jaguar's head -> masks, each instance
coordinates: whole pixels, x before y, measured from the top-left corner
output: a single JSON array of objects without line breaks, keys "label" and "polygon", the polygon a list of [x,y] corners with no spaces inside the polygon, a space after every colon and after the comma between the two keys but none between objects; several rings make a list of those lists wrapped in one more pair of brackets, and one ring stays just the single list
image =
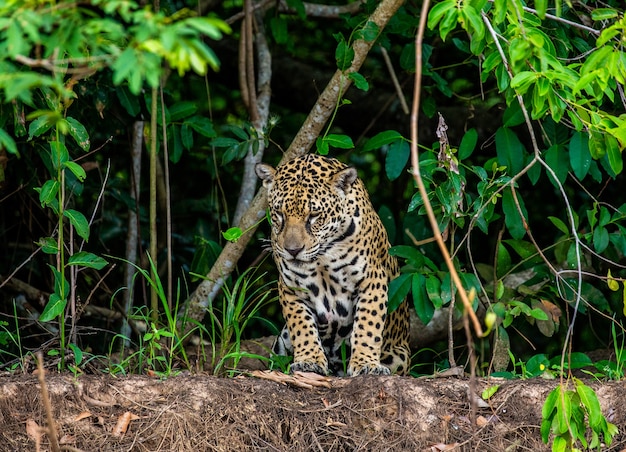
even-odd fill
[{"label": "jaguar's head", "polygon": [[336,160],[314,155],[307,155],[292,160],[275,169],[269,165],[261,163],[256,166],[256,172],[267,190],[272,226],[272,246],[275,253],[283,260],[297,262],[312,262],[331,246],[354,232],[354,220],[351,215],[347,219],[345,212],[351,200],[350,195],[357,177],[357,171]]}]

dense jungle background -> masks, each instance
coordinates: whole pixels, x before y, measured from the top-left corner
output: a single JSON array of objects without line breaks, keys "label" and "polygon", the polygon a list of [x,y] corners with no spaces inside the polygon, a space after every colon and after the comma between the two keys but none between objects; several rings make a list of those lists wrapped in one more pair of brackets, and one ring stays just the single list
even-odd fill
[{"label": "dense jungle background", "polygon": [[[261,368],[286,370],[288,362],[269,353],[267,336],[276,335],[282,324],[275,286],[277,274],[269,252],[265,199],[252,169],[259,160],[274,163],[307,152],[329,154],[357,168],[386,227],[403,272],[390,286],[390,310],[408,295],[414,307],[412,376],[429,375],[462,366],[472,375],[524,379],[537,376],[601,382],[624,378],[624,323],[626,312],[626,201],[622,152],[626,144],[626,67],[624,3],[617,0],[443,0],[431,3],[422,36],[418,33],[423,4],[420,0],[309,3],[298,0],[157,1],[7,1],[0,5],[0,367],[10,374],[32,371],[36,352],[42,351],[46,368],[80,374],[173,376],[187,371],[237,375],[243,360],[254,360]],[[555,415],[576,422],[553,401],[543,416],[549,432],[572,447],[582,437],[570,427],[554,427]],[[589,398],[576,398],[595,436],[615,433]],[[485,335],[464,324],[464,307],[450,272],[458,274]],[[426,213],[430,203],[451,259],[442,256]],[[418,189],[410,161],[411,147],[418,148],[420,173],[429,202]],[[418,129],[412,111],[416,86],[420,94]],[[416,41],[422,65],[416,75]],[[565,384],[560,394],[575,395]]]}]

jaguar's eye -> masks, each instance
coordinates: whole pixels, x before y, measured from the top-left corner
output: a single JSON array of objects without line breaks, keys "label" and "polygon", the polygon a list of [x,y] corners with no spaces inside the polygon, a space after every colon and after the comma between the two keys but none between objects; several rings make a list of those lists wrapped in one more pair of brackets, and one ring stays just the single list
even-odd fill
[{"label": "jaguar's eye", "polygon": [[283,213],[279,212],[274,212],[272,216],[272,225],[276,230],[280,230],[284,221]]},{"label": "jaguar's eye", "polygon": [[307,224],[309,227],[313,226],[320,217],[321,215],[321,211],[312,211],[307,218]]}]

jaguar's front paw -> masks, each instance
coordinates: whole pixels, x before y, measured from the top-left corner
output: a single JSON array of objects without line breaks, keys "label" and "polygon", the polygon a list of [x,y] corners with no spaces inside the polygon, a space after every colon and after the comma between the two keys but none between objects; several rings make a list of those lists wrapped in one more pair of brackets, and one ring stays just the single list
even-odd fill
[{"label": "jaguar's front paw", "polygon": [[324,376],[328,375],[328,368],[325,368],[319,364],[306,362],[295,362],[290,365],[290,373],[293,373],[297,371],[304,372],[313,372]]},{"label": "jaguar's front paw", "polygon": [[389,368],[379,364],[366,364],[361,366],[350,366],[347,373],[349,377],[350,376],[367,375],[365,374],[374,375],[391,375],[391,372]]}]

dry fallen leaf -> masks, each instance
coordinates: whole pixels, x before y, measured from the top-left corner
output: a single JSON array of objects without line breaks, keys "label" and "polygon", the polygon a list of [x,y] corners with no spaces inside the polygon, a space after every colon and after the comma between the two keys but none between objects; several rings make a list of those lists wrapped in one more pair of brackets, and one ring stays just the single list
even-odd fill
[{"label": "dry fallen leaf", "polygon": [[91,415],[93,414],[88,411],[83,411],[74,418],[74,422],[77,422],[81,420],[93,416]]},{"label": "dry fallen leaf", "polygon": [[120,437],[126,432],[131,421],[134,420],[139,419],[139,416],[133,414],[127,411],[118,417],[118,420],[113,430],[112,434],[116,437]]},{"label": "dry fallen leaf", "polygon": [[458,443],[448,444],[439,443],[434,445],[430,446],[430,451],[433,452],[437,452],[448,451],[453,450],[459,446],[459,444]]},{"label": "dry fallen leaf", "polygon": [[41,442],[41,438],[43,433],[41,427],[32,419],[28,419],[26,422],[26,431],[29,437],[35,440],[35,451],[38,452],[40,451]]}]

